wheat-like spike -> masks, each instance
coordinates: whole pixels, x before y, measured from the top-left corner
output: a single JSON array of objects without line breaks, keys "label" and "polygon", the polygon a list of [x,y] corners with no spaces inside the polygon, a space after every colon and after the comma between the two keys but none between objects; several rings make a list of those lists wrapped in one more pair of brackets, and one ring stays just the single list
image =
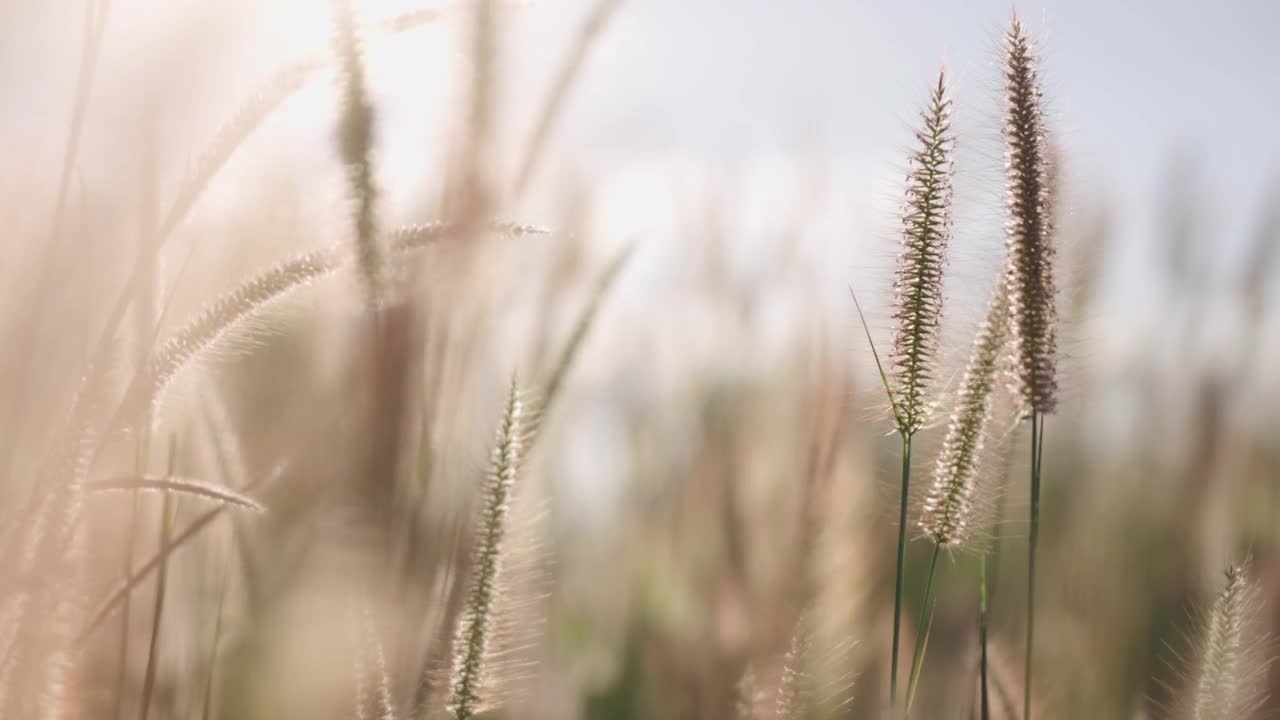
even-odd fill
[{"label": "wheat-like spike", "polygon": [[781,677],[777,691],[775,717],[779,720],[800,720],[809,710],[812,699],[812,678],[807,668],[810,650],[813,639],[806,620],[802,618],[798,623],[787,652],[784,657]]},{"label": "wheat-like spike", "polygon": [[1008,265],[1006,271],[1009,294],[1009,326],[1013,346],[1015,378],[1019,391],[1030,411],[1052,413],[1057,401],[1056,358],[1056,294],[1053,277],[1054,249],[1051,218],[1051,173],[1034,47],[1016,17],[1006,37],[1004,80],[1005,111],[1002,132],[1005,141],[1006,203],[1009,214],[1006,231]]},{"label": "wheat-like spike", "polygon": [[1215,601],[1208,615],[1195,676],[1193,719],[1198,720],[1226,720],[1248,716],[1257,702],[1257,659],[1253,657],[1258,641],[1247,632],[1256,590],[1248,577],[1251,562],[1247,560],[1226,570],[1226,585]]},{"label": "wheat-like spike", "polygon": [[154,402],[180,371],[198,355],[248,316],[283,296],[337,271],[345,263],[340,248],[332,246],[297,255],[274,265],[208,304],[155,352],[143,371],[141,392],[145,401]]},{"label": "wheat-like spike", "polygon": [[488,653],[506,532],[510,498],[522,456],[524,409],[517,382],[513,377],[509,390],[484,486],[477,538],[472,560],[472,574],[465,607],[458,624],[447,709],[459,720],[468,720],[481,709],[486,678]]},{"label": "wheat-like spike", "polygon": [[196,496],[261,513],[266,511],[265,506],[248,496],[219,484],[194,478],[160,475],[144,476],[140,477],[132,475],[107,478],[88,483],[87,490],[91,492],[102,492],[144,490],[164,491]]},{"label": "wheat-like spike", "polygon": [[[276,264],[211,302],[160,346],[137,378],[123,407],[125,422],[133,422],[149,404],[154,405],[183,368],[247,318],[273,302],[345,267],[349,257],[346,246],[341,243],[299,254]],[[399,255],[422,248],[453,232],[454,225],[443,223],[427,223],[403,227],[392,234],[393,249]],[[514,236],[543,232],[534,226],[509,223],[494,223],[488,227],[492,233]]]},{"label": "wheat-like spike", "polygon": [[962,380],[959,398],[949,421],[943,447],[935,466],[933,483],[926,497],[920,526],[935,543],[942,546],[957,546],[964,543],[970,535],[979,457],[984,445],[999,368],[1007,330],[1008,296],[1003,282],[998,281],[983,321],[974,340],[970,356]]},{"label": "wheat-like spike", "polygon": [[893,317],[896,322],[890,356],[896,388],[898,430],[905,436],[913,434],[924,424],[927,414],[926,395],[931,375],[941,321],[943,273],[951,230],[951,206],[954,141],[950,133],[951,102],[946,89],[944,73],[940,73],[927,108],[922,114],[923,126],[915,133],[919,146],[911,155],[904,210],[902,249],[898,259],[894,285]]},{"label": "wheat-like spike", "polygon": [[382,252],[378,245],[376,206],[378,192],[375,185],[372,155],[374,115],[366,84],[363,53],[350,0],[334,0],[335,33],[334,46],[339,66],[339,75],[342,88],[342,112],[337,133],[339,151],[346,169],[350,195],[354,205],[355,249],[371,307],[377,305],[383,275]]}]

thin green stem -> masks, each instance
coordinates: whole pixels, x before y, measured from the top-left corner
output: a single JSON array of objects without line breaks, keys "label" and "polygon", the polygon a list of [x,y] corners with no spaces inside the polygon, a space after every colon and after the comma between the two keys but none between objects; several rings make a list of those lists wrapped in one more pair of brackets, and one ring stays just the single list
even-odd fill
[{"label": "thin green stem", "polygon": [[900,643],[901,610],[902,604],[908,500],[909,492],[911,445],[911,435],[902,435],[902,470],[900,508],[898,528],[897,554],[894,604],[891,664],[890,707],[896,707],[898,676],[898,663]]},{"label": "thin green stem", "polygon": [[1039,531],[1039,510],[1044,416],[1042,412],[1032,411],[1030,518],[1030,526],[1028,560],[1027,613],[1028,613],[1024,678],[1024,720],[1031,720],[1031,708],[1034,632],[1036,563]]},{"label": "thin green stem", "polygon": [[941,549],[941,545],[935,543],[931,559],[917,624],[917,635],[914,647],[907,693],[908,700],[907,707],[907,713],[909,714],[917,685],[928,633],[925,629],[931,600],[933,582]]},{"label": "thin green stem", "polygon": [[980,653],[979,664],[980,686],[980,720],[989,720],[988,669],[988,626],[987,583],[987,557],[984,552],[979,559],[979,631]]}]

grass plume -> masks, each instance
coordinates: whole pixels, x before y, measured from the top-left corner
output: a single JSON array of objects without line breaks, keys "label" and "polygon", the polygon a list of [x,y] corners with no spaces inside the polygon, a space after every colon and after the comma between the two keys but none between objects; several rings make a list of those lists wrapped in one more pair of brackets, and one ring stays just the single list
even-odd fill
[{"label": "grass plume", "polygon": [[1194,676],[1189,717],[1195,720],[1223,720],[1247,717],[1256,710],[1261,701],[1259,683],[1267,664],[1259,661],[1257,650],[1262,643],[1253,624],[1256,601],[1256,588],[1249,578],[1251,563],[1247,560],[1229,567],[1225,573],[1226,582],[1206,616]]},{"label": "grass plume", "polygon": [[503,558],[503,549],[512,490],[522,461],[525,430],[525,410],[515,378],[511,382],[483,490],[477,540],[473,553],[471,578],[465,608],[458,624],[450,683],[449,711],[459,720],[467,720],[485,708],[488,657]]},{"label": "grass plume", "polygon": [[903,238],[894,281],[893,315],[895,326],[889,361],[892,367],[897,401],[897,429],[904,436],[911,436],[923,426],[928,413],[928,389],[936,354],[942,314],[942,281],[951,229],[951,208],[954,140],[950,128],[951,101],[948,94],[944,73],[940,73],[926,109],[922,114],[922,126],[915,133],[918,146],[911,155],[903,220]]},{"label": "grass plume", "polygon": [[1057,400],[1056,357],[1056,295],[1053,276],[1054,246],[1052,241],[1051,172],[1034,45],[1016,16],[1005,38],[1004,92],[1005,106],[1002,132],[1005,144],[1007,222],[1006,227],[1007,265],[1006,277],[1009,293],[1009,319],[1016,382],[1030,412],[1053,413]]},{"label": "grass plume", "polygon": [[[149,407],[155,404],[180,371],[243,321],[276,300],[346,267],[350,255],[345,245],[336,244],[321,249],[299,254],[275,264],[209,303],[156,350],[137,378],[123,407],[123,421],[131,424]],[[403,227],[393,234],[391,245],[393,252],[399,255],[421,249],[449,234],[454,226],[442,223],[427,223]],[[498,234],[517,236],[543,232],[534,226],[495,222],[489,229]]]},{"label": "grass plume", "polygon": [[893,316],[896,322],[890,357],[892,381],[881,367],[898,432],[902,440],[902,463],[890,676],[890,705],[896,705],[908,502],[910,489],[911,439],[922,426],[928,413],[927,393],[941,325],[943,271],[951,229],[951,190],[954,141],[950,133],[950,102],[944,72],[940,72],[916,135],[918,147],[911,156],[903,218],[903,238],[894,283]]},{"label": "grass plume", "polygon": [[988,431],[993,399],[997,384],[1000,361],[1005,343],[1007,323],[1007,295],[1003,283],[997,283],[983,320],[976,335],[962,380],[956,406],[949,420],[945,439],[934,469],[934,481],[926,496],[920,526],[928,537],[937,545],[951,547],[962,545],[971,535],[979,460]]},{"label": "grass plume", "polygon": [[1045,415],[1057,409],[1056,354],[1056,296],[1053,278],[1054,246],[1052,240],[1052,178],[1034,46],[1016,15],[1005,37],[1004,80],[1005,111],[1002,132],[1005,144],[1007,222],[1006,227],[1007,265],[1005,281],[1009,292],[1009,326],[1016,386],[1031,419],[1031,456],[1030,529],[1028,555],[1027,621],[1024,696],[1024,715],[1030,720],[1035,618],[1036,557],[1039,533],[1039,504]]}]

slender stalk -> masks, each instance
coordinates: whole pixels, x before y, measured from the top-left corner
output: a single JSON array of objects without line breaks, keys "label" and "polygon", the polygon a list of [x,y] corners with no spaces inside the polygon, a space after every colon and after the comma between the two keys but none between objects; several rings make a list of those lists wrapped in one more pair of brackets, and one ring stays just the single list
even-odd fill
[{"label": "slender stalk", "polygon": [[212,716],[212,708],[218,658],[222,632],[224,608],[229,570],[224,573],[223,582],[220,588],[215,614],[215,622],[210,650],[202,707],[201,720],[209,720]]},{"label": "slender stalk", "polygon": [[[75,642],[80,646],[93,634],[116,609],[123,605],[133,590],[141,584],[152,572],[156,572],[172,553],[183,546],[222,514],[229,506],[220,504],[202,514],[188,524],[144,563],[140,565],[128,577],[124,578],[96,608],[80,631]],[[269,484],[279,478],[285,472],[285,465],[277,467],[272,473],[252,479],[243,489],[247,491]]]},{"label": "slender stalk", "polygon": [[988,627],[987,584],[987,557],[985,553],[980,556],[979,563],[979,635],[980,649],[979,666],[980,688],[980,720],[989,720],[988,667]]},{"label": "slender stalk", "polygon": [[[125,670],[127,665],[130,629],[130,617],[131,613],[129,599],[126,595],[121,613],[120,644],[118,651],[116,672],[114,720],[118,720],[122,717],[125,675]],[[127,579],[132,573],[133,558],[139,501],[138,492],[132,492],[130,516],[126,538],[126,554],[122,577]]]},{"label": "slender stalk", "polygon": [[902,437],[902,470],[901,491],[897,549],[891,664],[890,706],[896,706],[898,675],[898,665],[900,642],[901,611],[903,590],[908,498],[910,474],[911,443],[912,436],[905,433]]},{"label": "slender stalk", "polygon": [[[127,596],[121,614],[121,637],[117,660],[117,672],[115,690],[114,720],[119,720],[122,716],[124,697],[125,670],[127,665],[130,629],[131,607]],[[131,493],[131,509],[126,538],[125,559],[122,578],[127,579],[132,572],[136,539],[136,528],[139,509],[139,493],[135,491]],[[148,429],[140,434],[138,449],[135,459],[135,468],[139,475],[145,472],[151,434]],[[150,428],[149,422],[145,427]]]},{"label": "slender stalk", "polygon": [[[167,556],[161,560],[157,576],[157,586],[153,611],[152,628],[140,708],[140,720],[147,720],[155,683],[158,647],[161,627],[161,623],[165,602],[168,569]],[[173,518],[172,508],[173,502],[171,494],[165,493],[162,507],[161,530],[161,549],[168,548],[172,532]]]},{"label": "slender stalk", "polygon": [[907,693],[908,700],[907,713],[910,711],[911,700],[914,696],[919,674],[919,667],[922,663],[927,633],[923,629],[928,618],[929,607],[932,593],[932,587],[938,560],[942,546],[935,543],[931,559],[919,615],[917,626],[918,633],[914,647]]},{"label": "slender stalk", "polygon": [[1033,661],[1036,562],[1039,530],[1039,505],[1044,414],[1035,410],[1032,414],[1030,525],[1028,564],[1027,609],[1028,614],[1024,676],[1024,719],[1031,720],[1031,696]]}]

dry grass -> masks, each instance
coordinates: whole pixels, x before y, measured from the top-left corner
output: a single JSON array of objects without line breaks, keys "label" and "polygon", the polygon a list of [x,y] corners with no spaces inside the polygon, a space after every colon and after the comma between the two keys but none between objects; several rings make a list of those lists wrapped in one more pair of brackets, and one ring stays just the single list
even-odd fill
[{"label": "dry grass", "polygon": [[[631,79],[602,74],[627,58],[608,39],[633,20],[625,1],[583,0],[539,76],[525,31],[543,8],[481,0],[372,18],[356,0],[298,10],[332,40],[246,77],[228,75],[224,94],[202,86],[265,9],[251,3],[180,37],[175,90],[150,91],[151,77],[119,72],[122,54],[151,58],[167,15],[144,4],[90,0],[49,56],[74,58],[53,155],[15,145],[0,204],[13,261],[0,266],[0,333],[7,349],[0,384],[0,717],[45,719],[468,718],[876,718],[1275,717],[1280,672],[1271,661],[1280,587],[1274,322],[1275,212],[1264,213],[1231,291],[1210,297],[1189,264],[1192,210],[1170,216],[1180,229],[1167,280],[1192,302],[1159,308],[1148,332],[1231,362],[1170,367],[1170,342],[1120,355],[1102,338],[1143,322],[1101,276],[1135,271],[1116,262],[1106,197],[1088,196],[1049,131],[1061,119],[1038,63],[1054,60],[1015,19],[992,77],[1004,103],[985,101],[964,73],[920,80],[924,110],[910,142],[896,263],[877,269],[893,290],[877,298],[831,244],[866,252],[875,235],[821,213],[821,172],[802,165],[789,204],[775,175],[759,195],[734,196],[739,178],[719,177],[709,190],[665,176],[652,183],[678,203],[649,202],[646,169],[572,123],[575,95]],[[424,95],[446,131],[429,133],[432,154],[411,160],[391,127]],[[405,47],[439,53],[448,68],[388,67]],[[572,180],[579,159],[598,151],[616,174]],[[1231,305],[1247,325],[1236,338],[1214,324],[1217,305]],[[999,128],[951,117],[952,102],[999,121]],[[1002,157],[954,152],[1004,142]],[[25,6],[0,34],[24,33]],[[191,130],[187,116],[208,117],[209,136]],[[1005,228],[1003,255],[982,242]],[[892,420],[872,417],[887,392]],[[294,134],[303,152],[272,148]]]}]

